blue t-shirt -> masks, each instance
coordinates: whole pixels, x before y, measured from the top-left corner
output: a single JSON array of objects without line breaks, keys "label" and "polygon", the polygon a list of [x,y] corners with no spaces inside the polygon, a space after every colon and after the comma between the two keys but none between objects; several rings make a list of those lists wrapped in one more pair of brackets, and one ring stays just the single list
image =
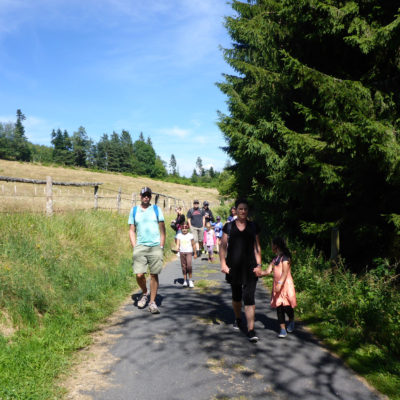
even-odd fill
[{"label": "blue t-shirt", "polygon": [[[132,225],[135,224],[136,228],[136,236],[137,234],[136,243],[138,245],[143,245],[152,247],[160,245],[160,233],[159,226],[157,221],[157,217],[152,204],[148,208],[144,209],[141,206],[137,206],[137,209],[134,222],[133,215],[133,208],[131,209],[130,214],[128,220],[128,224]],[[164,222],[164,217],[160,207],[157,206],[159,215],[158,220],[160,222]]]},{"label": "blue t-shirt", "polygon": [[217,238],[221,238],[223,233],[222,230],[223,226],[222,222],[218,222],[213,225],[215,233]]}]

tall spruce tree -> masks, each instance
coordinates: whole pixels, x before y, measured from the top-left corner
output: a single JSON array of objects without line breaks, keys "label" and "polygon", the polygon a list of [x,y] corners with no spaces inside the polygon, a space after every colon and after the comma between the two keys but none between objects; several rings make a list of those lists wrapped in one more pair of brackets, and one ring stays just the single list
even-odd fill
[{"label": "tall spruce tree", "polygon": [[171,156],[169,166],[170,174],[172,175],[176,175],[177,173],[177,164],[176,159],[174,154],[171,154]]},{"label": "tall spruce tree", "polygon": [[355,265],[364,265],[376,256],[388,256],[399,241],[400,225],[400,202],[392,200],[400,198],[400,152],[399,137],[400,113],[400,64],[399,60],[400,30],[399,3],[392,1],[357,0],[353,1],[325,0],[255,0],[244,2],[233,0],[232,6],[237,16],[226,18],[226,27],[233,40],[233,47],[224,50],[225,59],[236,73],[225,76],[225,81],[217,84],[228,97],[229,115],[220,114],[219,126],[228,141],[227,152],[234,161],[235,187],[240,193],[252,194],[264,216],[277,229],[281,229],[294,235],[309,235],[310,240],[329,244],[329,227],[339,227],[342,240],[342,254]]},{"label": "tall spruce tree", "polygon": [[25,135],[25,129],[22,123],[26,118],[19,108],[16,113],[17,119],[15,125],[14,131],[14,135],[12,143],[12,148],[14,155],[15,159],[21,161],[30,161],[31,153],[29,146],[29,143]]}]

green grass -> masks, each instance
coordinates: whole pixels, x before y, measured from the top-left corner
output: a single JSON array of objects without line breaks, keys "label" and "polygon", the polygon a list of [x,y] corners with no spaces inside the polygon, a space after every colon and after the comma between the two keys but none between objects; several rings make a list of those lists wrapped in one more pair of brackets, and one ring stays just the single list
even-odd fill
[{"label": "green grass", "polygon": [[[353,274],[340,265],[334,268],[312,249],[303,248],[299,245],[292,244],[293,254],[292,272],[296,287],[298,304],[296,315],[332,350],[339,355],[354,370],[379,391],[392,399],[400,399],[400,339],[398,334],[400,323],[400,296],[396,282],[396,268],[384,262],[377,268],[360,275]],[[271,278],[266,278],[265,282],[271,287]]]},{"label": "green grass", "polygon": [[[56,384],[58,377],[67,370],[74,352],[90,344],[90,335],[105,317],[111,314],[136,286],[131,267],[131,249],[128,236],[127,216],[103,212],[81,212],[70,214],[56,215],[49,219],[41,215],[19,214],[0,214],[0,309],[1,313],[0,324],[3,328],[7,321],[4,315],[8,315],[14,329],[14,335],[0,335],[0,399],[47,399],[62,398],[63,392]],[[166,245],[166,255],[170,248],[171,232],[167,227],[168,239]]]}]

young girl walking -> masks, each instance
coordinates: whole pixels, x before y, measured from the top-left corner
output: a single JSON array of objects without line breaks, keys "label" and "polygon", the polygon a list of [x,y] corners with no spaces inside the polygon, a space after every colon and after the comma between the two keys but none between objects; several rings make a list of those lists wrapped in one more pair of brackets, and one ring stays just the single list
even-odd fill
[{"label": "young girl walking", "polygon": [[213,260],[213,253],[214,247],[216,244],[216,237],[214,229],[212,229],[211,223],[207,222],[205,226],[205,229],[203,237],[203,242],[204,246],[207,246],[208,257],[208,261],[211,263]]},{"label": "young girl walking", "polygon": [[[275,237],[272,242],[272,251],[277,255],[271,262],[266,271],[262,271],[259,276],[269,275],[273,270],[274,274],[273,286],[271,300],[271,307],[277,309],[277,317],[280,327],[279,338],[283,338],[287,336],[287,332],[292,333],[294,330],[295,325],[294,318],[294,309],[297,305],[295,289],[293,279],[291,273],[291,254],[285,243],[284,239],[280,237]],[[285,315],[286,313],[289,319],[287,326],[285,324]]]},{"label": "young girl walking", "polygon": [[[193,288],[194,284],[192,278],[192,253],[194,254],[194,258],[197,258],[196,249],[193,234],[189,232],[189,226],[185,222],[181,227],[181,232],[177,234],[176,238],[177,242],[177,250],[180,256],[181,266],[184,279],[183,286]],[[189,274],[189,279],[187,278]]]}]

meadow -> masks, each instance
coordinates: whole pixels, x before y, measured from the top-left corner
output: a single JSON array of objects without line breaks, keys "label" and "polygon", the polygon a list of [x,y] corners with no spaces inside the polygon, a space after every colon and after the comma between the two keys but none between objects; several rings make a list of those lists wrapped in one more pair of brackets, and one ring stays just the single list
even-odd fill
[{"label": "meadow", "polygon": [[[60,166],[48,166],[39,164],[0,160],[0,175],[9,177],[46,180],[46,176],[51,176],[53,181],[70,182],[99,182],[103,184],[99,186],[99,209],[116,209],[116,200],[120,187],[122,191],[121,211],[129,211],[134,195],[138,201],[138,195],[141,187],[148,186],[155,192],[179,199],[185,210],[190,208],[194,199],[205,200],[209,201],[211,208],[220,205],[220,198],[216,189],[191,186],[156,180],[145,177],[135,177],[117,173],[95,172],[81,168],[64,168]],[[43,212],[45,208],[46,197],[44,189],[46,185],[38,185],[22,183],[4,182],[0,181],[0,212],[12,211],[17,212],[22,211]],[[94,205],[94,199],[93,188],[85,188],[54,186],[54,207],[56,212],[85,209],[92,209]],[[164,204],[162,200],[159,205],[168,212],[174,209],[175,205],[174,201]]]}]

